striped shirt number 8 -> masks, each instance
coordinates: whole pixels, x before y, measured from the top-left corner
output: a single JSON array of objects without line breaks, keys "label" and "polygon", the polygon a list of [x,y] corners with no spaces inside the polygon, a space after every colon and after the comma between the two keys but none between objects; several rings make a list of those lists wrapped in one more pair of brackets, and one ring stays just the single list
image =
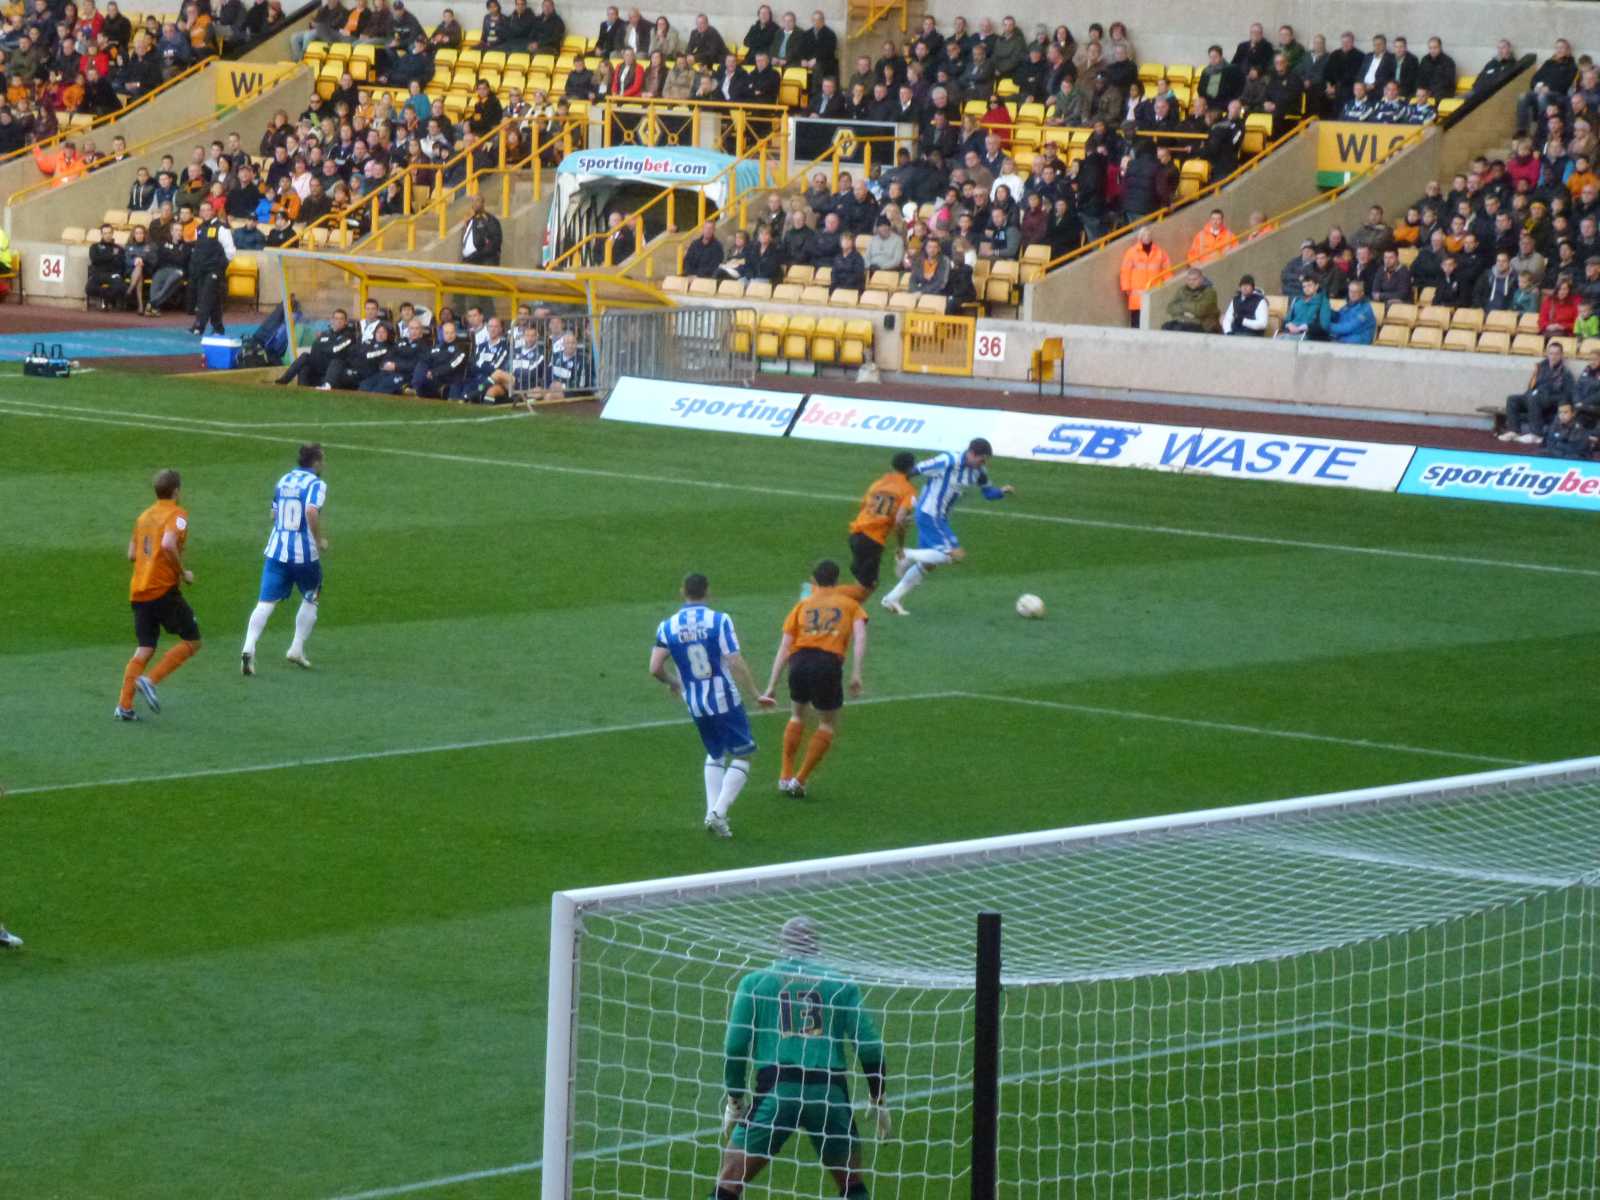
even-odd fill
[{"label": "striped shirt number 8", "polygon": [[303,506],[301,501],[297,499],[285,499],[279,502],[279,522],[282,529],[289,532],[295,532],[300,530],[303,517]]},{"label": "striped shirt number 8", "polygon": [[708,653],[704,645],[697,642],[687,643],[685,650],[692,675],[699,680],[710,679],[712,672],[711,665]]}]

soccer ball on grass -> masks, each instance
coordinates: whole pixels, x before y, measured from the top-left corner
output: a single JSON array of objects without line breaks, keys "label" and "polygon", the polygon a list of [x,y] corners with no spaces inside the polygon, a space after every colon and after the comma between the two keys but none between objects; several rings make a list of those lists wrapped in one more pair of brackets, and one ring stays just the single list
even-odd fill
[{"label": "soccer ball on grass", "polygon": [[1045,612],[1045,604],[1039,596],[1029,593],[1025,593],[1018,598],[1015,604],[1015,609],[1018,615],[1027,619],[1035,619],[1042,618]]}]

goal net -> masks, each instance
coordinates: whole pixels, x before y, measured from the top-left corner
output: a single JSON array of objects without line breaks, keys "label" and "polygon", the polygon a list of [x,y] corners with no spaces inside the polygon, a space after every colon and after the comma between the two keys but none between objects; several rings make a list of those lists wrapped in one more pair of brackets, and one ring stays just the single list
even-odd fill
[{"label": "goal net", "polygon": [[[1600,758],[1412,785],[1143,821],[560,894],[554,904],[543,1196],[711,1197],[722,1153],[723,1047],[732,993],[742,973],[778,959],[777,930],[792,915],[813,917],[822,936],[821,960],[856,981],[883,1031],[894,1132],[879,1142],[858,1118],[867,1185],[873,1198],[965,1196],[969,1185],[974,914],[989,907],[1004,913],[998,1169],[1002,1196],[1102,1198],[1576,1198],[1600,1196],[1600,1026],[1596,1010],[1600,905]],[[808,1197],[838,1194],[801,1133],[747,1194]],[[852,1070],[852,1097],[865,1107],[863,1077]]]}]

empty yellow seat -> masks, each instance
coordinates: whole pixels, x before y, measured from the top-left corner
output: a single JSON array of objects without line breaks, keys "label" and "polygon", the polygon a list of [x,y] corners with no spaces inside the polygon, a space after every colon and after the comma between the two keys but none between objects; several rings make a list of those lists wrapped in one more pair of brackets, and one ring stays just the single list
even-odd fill
[{"label": "empty yellow seat", "polygon": [[1476,348],[1479,353],[1510,354],[1511,337],[1506,331],[1487,330],[1479,335]]},{"label": "empty yellow seat", "polygon": [[1442,348],[1448,351],[1471,352],[1476,350],[1477,333],[1469,329],[1453,327],[1445,332]]},{"label": "empty yellow seat", "polygon": [[808,304],[826,306],[829,302],[829,289],[822,285],[810,285],[802,289],[801,302]]},{"label": "empty yellow seat", "polygon": [[1409,326],[1389,324],[1383,326],[1379,331],[1375,341],[1376,345],[1402,349],[1407,343],[1410,332]]},{"label": "empty yellow seat", "polygon": [[735,299],[742,298],[745,292],[745,281],[736,279],[724,279],[718,283],[717,290],[718,297]]},{"label": "empty yellow seat", "polygon": [[783,356],[787,361],[803,360],[809,357],[810,342],[816,327],[816,318],[806,315],[790,317],[783,340]]},{"label": "empty yellow seat", "polygon": [[837,361],[844,332],[844,319],[831,317],[818,320],[811,347],[811,357],[814,362],[831,364]]},{"label": "empty yellow seat", "polygon": [[664,277],[661,283],[662,290],[667,293],[680,294],[688,294],[690,281],[686,276],[674,274]]},{"label": "empty yellow seat", "polygon": [[1408,345],[1413,349],[1440,349],[1443,341],[1443,329],[1436,326],[1418,326],[1412,330]]}]

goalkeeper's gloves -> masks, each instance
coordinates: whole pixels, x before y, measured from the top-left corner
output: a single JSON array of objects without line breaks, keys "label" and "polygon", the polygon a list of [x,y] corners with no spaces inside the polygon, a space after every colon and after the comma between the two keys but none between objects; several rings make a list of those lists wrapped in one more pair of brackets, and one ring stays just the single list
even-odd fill
[{"label": "goalkeeper's gloves", "polygon": [[893,1121],[885,1100],[881,1098],[871,1104],[871,1113],[876,1123],[877,1137],[880,1141],[889,1139],[893,1131]]},{"label": "goalkeeper's gloves", "polygon": [[722,1136],[725,1140],[737,1124],[744,1119],[748,1106],[746,1099],[739,1096],[729,1095],[726,1100],[723,1117]]}]

